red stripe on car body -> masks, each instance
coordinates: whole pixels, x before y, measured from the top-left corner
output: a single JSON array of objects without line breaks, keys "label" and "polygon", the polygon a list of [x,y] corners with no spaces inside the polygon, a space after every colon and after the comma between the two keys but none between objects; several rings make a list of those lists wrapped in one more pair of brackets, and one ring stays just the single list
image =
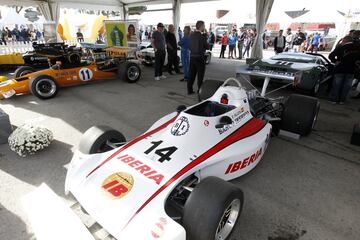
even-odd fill
[{"label": "red stripe on car body", "polygon": [[100,164],[91,171],[86,177],[88,177],[97,170],[105,164],[111,160],[120,153],[126,149],[140,141],[149,136],[160,131],[161,130],[165,128],[170,124],[173,123],[179,114],[176,115],[176,116],[167,122],[160,126],[140,136],[141,137],[136,138],[123,146],[118,150],[115,152]]},{"label": "red stripe on car body", "polygon": [[163,185],[138,209],[135,213],[130,219],[123,229],[125,229],[128,225],[139,212],[159,194],[176,180],[189,171],[201,163],[225,148],[238,141],[251,136],[255,134],[261,130],[266,125],[265,121],[253,118],[247,122],[227,137],[211,148],[205,152],[197,158],[191,162],[182,169]]}]

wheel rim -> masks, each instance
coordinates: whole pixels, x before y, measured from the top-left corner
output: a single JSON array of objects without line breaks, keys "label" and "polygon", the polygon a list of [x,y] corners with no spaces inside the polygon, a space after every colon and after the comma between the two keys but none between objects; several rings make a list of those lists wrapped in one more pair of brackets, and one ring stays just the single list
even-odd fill
[{"label": "wheel rim", "polygon": [[131,66],[130,68],[129,66],[127,73],[129,80],[133,81],[137,80],[138,77],[140,73],[137,66]]},{"label": "wheel rim", "polygon": [[40,96],[45,97],[51,97],[56,91],[56,85],[54,81],[47,79],[42,79],[37,82],[35,87],[36,91]]},{"label": "wheel rim", "polygon": [[29,70],[25,70],[20,73],[20,77],[21,77],[28,74],[32,73],[34,71]]},{"label": "wheel rim", "polygon": [[240,207],[241,203],[239,199],[234,199],[228,206],[224,212],[219,223],[216,231],[215,240],[223,240],[227,239],[236,223],[238,217],[240,212]]}]

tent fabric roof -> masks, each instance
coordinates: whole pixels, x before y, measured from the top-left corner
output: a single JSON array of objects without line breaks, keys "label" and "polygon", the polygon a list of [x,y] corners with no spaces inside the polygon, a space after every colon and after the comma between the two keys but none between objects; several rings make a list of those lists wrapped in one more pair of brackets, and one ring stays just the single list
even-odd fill
[{"label": "tent fabric roof", "polygon": [[13,9],[10,9],[5,17],[3,17],[0,21],[0,25],[4,25],[4,24],[8,26],[9,25],[14,25],[16,24],[20,26],[21,25],[32,24],[28,20],[19,14]]}]

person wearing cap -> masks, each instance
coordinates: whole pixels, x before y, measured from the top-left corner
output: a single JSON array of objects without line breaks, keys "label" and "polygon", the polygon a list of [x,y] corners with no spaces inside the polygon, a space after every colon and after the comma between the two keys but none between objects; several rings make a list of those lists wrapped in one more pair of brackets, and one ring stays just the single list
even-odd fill
[{"label": "person wearing cap", "polygon": [[162,70],[164,64],[166,52],[165,54],[165,46],[166,44],[164,32],[164,26],[162,23],[158,23],[157,26],[157,30],[152,33],[152,39],[151,43],[153,48],[154,48],[155,54],[155,80],[158,81],[161,79],[165,79],[167,77],[163,75]]},{"label": "person wearing cap", "polygon": [[203,34],[205,29],[205,25],[204,21],[197,21],[196,25],[196,29],[190,36],[190,41],[189,45],[190,53],[190,78],[187,84],[187,90],[189,95],[195,93],[193,90],[193,84],[197,75],[198,79],[197,84],[199,90],[202,84],[205,72],[205,53],[208,48],[209,50],[209,44],[208,46],[207,38],[205,34]]}]

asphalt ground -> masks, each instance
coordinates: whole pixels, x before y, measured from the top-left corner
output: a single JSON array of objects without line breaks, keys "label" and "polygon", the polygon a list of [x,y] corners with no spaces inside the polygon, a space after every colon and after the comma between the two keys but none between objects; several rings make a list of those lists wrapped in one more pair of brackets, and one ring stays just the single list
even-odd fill
[{"label": "asphalt ground", "polygon": [[[236,185],[242,189],[245,195],[245,202],[239,223],[229,240],[313,240],[317,239],[336,240],[345,240],[360,239],[360,146],[349,145],[353,124],[360,122],[360,100],[351,100],[344,105],[332,105],[327,102],[326,93],[320,94],[321,108],[315,130],[307,137],[296,140],[280,137],[273,137],[263,158],[257,167],[248,174],[232,181]],[[162,116],[173,111],[181,104],[190,105],[197,102],[196,96],[187,96],[185,82],[178,82],[182,75],[174,75],[158,82],[153,80],[153,68],[143,67],[143,77],[137,84],[129,84],[119,80],[102,81],[91,84],[61,89],[55,99],[42,101],[31,95],[17,96],[0,102],[0,107],[9,114],[12,125],[18,126],[29,122],[47,127],[54,133],[55,140],[46,150],[25,158],[19,157],[9,149],[8,144],[0,145],[0,240],[11,240],[34,239],[31,225],[21,204],[21,198],[42,183],[49,185],[59,196],[68,201],[64,193],[64,185],[66,170],[64,166],[70,161],[82,134],[90,127],[98,124],[109,125],[121,131],[129,139],[136,137]],[[235,76],[235,68],[245,61],[218,59],[216,50],[211,64],[207,66],[205,79],[224,79]],[[275,94],[287,96],[292,93],[292,89],[283,89]]]}]

